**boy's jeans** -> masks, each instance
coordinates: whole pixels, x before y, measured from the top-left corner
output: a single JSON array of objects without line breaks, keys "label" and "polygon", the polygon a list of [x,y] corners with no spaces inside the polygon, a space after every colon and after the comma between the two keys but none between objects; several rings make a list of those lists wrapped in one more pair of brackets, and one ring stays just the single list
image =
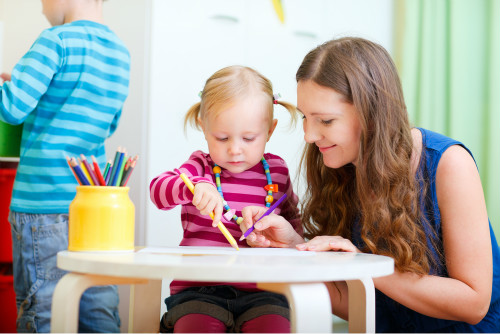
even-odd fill
[{"label": "boy's jeans", "polygon": [[[13,245],[13,265],[14,287],[18,312],[17,325],[17,332],[50,332],[50,322],[52,299],[53,292],[58,281],[66,272],[56,267],[56,255],[58,251],[66,250],[68,245],[68,214],[30,214],[14,212],[10,212],[9,219],[11,226]],[[80,304],[79,332],[120,332],[120,321],[118,311],[118,297],[116,285],[89,288],[82,296]]]}]

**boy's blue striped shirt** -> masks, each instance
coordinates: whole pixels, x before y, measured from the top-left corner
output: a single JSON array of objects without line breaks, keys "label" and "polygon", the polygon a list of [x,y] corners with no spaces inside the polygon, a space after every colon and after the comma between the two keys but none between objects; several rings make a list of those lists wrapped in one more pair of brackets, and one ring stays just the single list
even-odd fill
[{"label": "boy's blue striped shirt", "polygon": [[26,213],[67,213],[71,201],[75,195],[77,182],[67,164],[65,156],[75,157],[83,154],[89,158],[92,154],[97,158],[100,168],[104,167],[106,160],[104,142],[116,129],[124,102],[128,94],[130,70],[130,55],[125,45],[107,26],[91,21],[77,21],[50,28],[43,31],[27,53],[17,64],[12,72],[12,80],[3,84],[0,88],[0,120],[13,124],[24,123],[21,143],[20,160],[11,201],[11,210]]}]

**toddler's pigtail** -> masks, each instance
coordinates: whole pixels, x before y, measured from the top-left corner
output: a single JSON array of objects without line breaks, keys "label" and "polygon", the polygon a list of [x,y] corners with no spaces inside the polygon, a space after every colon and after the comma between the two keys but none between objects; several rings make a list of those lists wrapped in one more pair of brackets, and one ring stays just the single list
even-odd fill
[{"label": "toddler's pigtail", "polygon": [[187,127],[188,123],[193,127],[196,129],[201,130],[201,129],[198,123],[198,119],[200,115],[201,106],[201,102],[198,102],[192,106],[187,112],[185,116],[184,123],[184,132],[187,133]]},{"label": "toddler's pigtail", "polygon": [[275,100],[274,104],[278,104],[282,106],[287,109],[287,110],[290,114],[291,118],[290,123],[290,128],[294,128],[297,122],[298,116],[298,111],[295,105],[292,104],[285,101]]}]

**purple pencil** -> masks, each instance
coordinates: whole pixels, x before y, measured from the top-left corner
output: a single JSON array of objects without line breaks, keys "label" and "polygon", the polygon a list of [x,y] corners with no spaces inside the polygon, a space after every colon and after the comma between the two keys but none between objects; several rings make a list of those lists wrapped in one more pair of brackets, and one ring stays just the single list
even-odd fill
[{"label": "purple pencil", "polygon": [[255,223],[256,223],[273,212],[283,200],[287,197],[286,193],[284,193],[265,213],[244,233],[245,234],[241,236],[239,240],[240,241],[244,240],[254,229]]},{"label": "purple pencil", "polygon": [[92,168],[88,162],[86,158],[82,153],[80,156],[84,166],[86,169],[95,186],[99,186],[99,182]]}]

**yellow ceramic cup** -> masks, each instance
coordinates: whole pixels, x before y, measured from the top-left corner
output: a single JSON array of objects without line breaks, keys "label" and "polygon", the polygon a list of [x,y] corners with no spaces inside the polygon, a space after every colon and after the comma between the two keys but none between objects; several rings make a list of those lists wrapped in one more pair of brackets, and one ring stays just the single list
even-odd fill
[{"label": "yellow ceramic cup", "polygon": [[113,251],[134,250],[134,234],[135,208],[133,203],[128,196],[129,187],[103,186],[77,186],[77,192],[75,197],[69,207],[68,246],[68,251]]}]

